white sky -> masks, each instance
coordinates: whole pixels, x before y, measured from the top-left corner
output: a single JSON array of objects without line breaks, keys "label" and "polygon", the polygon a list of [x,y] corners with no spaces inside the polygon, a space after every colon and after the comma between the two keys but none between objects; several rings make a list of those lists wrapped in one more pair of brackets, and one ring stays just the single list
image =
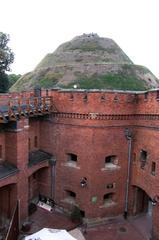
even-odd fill
[{"label": "white sky", "polygon": [[15,62],[11,65],[12,73],[23,74],[33,70],[46,54],[52,52],[62,43],[70,40],[74,37],[86,33],[97,33],[99,36],[104,37],[112,38],[123,50],[135,64],[143,65],[147,67],[159,78],[159,0],[0,0],[0,31],[1,31],[10,35],[10,40],[9,45],[15,54]]}]

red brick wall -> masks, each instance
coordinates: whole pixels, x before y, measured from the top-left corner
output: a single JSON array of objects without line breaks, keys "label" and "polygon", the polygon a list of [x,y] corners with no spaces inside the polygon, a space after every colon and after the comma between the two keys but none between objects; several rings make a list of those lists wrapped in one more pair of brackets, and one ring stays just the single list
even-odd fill
[{"label": "red brick wall", "polygon": [[[39,120],[31,119],[29,121],[29,131],[30,147],[30,151],[32,151],[36,150],[40,148],[40,143],[39,128]],[[35,137],[37,137],[37,147],[35,144]]]},{"label": "red brick wall", "polygon": [[[5,149],[3,153],[6,159],[12,163],[16,164],[21,171],[13,180],[17,181],[18,197],[22,198],[21,203],[25,210],[27,206],[28,192],[21,191],[24,187],[28,190],[28,177],[32,175],[35,171],[39,171],[38,175],[39,177],[38,188],[46,195],[51,194],[51,170],[47,162],[41,163],[28,169],[28,138],[30,138],[30,151],[41,149],[47,152],[52,153],[57,160],[55,186],[55,200],[61,205],[68,207],[71,205],[66,201],[66,190],[72,191],[76,193],[76,202],[89,218],[98,217],[104,217],[123,214],[125,203],[125,189],[127,173],[128,149],[128,142],[124,135],[124,128],[131,128],[133,132],[132,151],[131,182],[129,194],[129,211],[132,212],[134,197],[134,185],[145,191],[151,199],[158,193],[159,186],[158,182],[159,174],[158,158],[159,154],[158,145],[159,140],[158,127],[158,108],[159,102],[156,98],[156,91],[149,92],[146,100],[144,93],[137,94],[129,93],[90,91],[69,91],[49,90],[48,95],[53,97],[53,101],[59,113],[43,119],[37,118],[29,118],[29,134],[27,128],[27,123],[20,121],[18,128],[23,130],[18,132],[11,131],[5,133]],[[118,168],[111,170],[104,169],[105,156],[116,155],[118,158]],[[140,168],[140,152],[142,148],[148,152],[148,159],[144,170]],[[107,207],[103,207],[103,196],[108,193],[114,193],[113,198],[114,205]],[[67,164],[67,153],[72,153],[78,156],[77,167],[72,167]],[[154,231],[157,235],[159,229],[157,221],[158,208],[156,208],[153,216]],[[81,189],[80,182],[82,177],[87,177],[87,186]],[[154,177],[151,173],[151,167],[152,161],[156,163],[156,173]],[[114,189],[106,189],[108,183],[116,183]],[[34,142],[35,136],[37,136],[39,146],[35,147]],[[4,144],[4,137],[2,133],[0,136],[0,143]],[[27,97],[34,94],[25,92],[22,97]],[[96,202],[92,203],[92,197],[96,197]],[[41,95],[45,96],[46,92],[44,90]],[[26,210],[21,216],[26,216]],[[14,92],[13,97],[18,96]],[[3,99],[8,98],[4,95]],[[71,114],[62,114],[62,112]],[[34,185],[33,193],[36,187]],[[152,114],[156,114],[155,118]],[[106,117],[102,119],[102,115]],[[79,113],[77,115],[72,113]]]}]

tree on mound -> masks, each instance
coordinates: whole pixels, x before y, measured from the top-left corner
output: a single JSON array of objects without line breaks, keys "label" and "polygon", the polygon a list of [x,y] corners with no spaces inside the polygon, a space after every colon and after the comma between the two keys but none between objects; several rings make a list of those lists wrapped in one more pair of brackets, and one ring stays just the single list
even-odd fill
[{"label": "tree on mound", "polygon": [[8,35],[2,32],[0,32],[0,92],[4,93],[5,92],[7,91],[9,86],[9,82],[7,74],[6,75],[5,71],[10,71],[10,64],[13,63],[14,59],[14,54],[11,49],[7,46],[10,39]]}]

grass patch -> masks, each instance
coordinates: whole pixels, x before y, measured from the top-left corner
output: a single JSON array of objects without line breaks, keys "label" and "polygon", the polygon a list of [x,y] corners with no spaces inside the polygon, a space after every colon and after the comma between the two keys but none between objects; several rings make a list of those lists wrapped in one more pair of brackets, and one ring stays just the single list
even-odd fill
[{"label": "grass patch", "polygon": [[140,90],[144,90],[148,89],[148,88],[143,81],[135,77],[131,76],[126,76],[119,73],[117,74],[113,74],[101,75],[89,77],[85,77],[78,79],[71,83],[66,86],[61,86],[59,87],[68,88],[73,88],[74,84],[78,84],[78,88],[85,89],[107,89],[126,90],[133,90],[137,91]]},{"label": "grass patch", "polygon": [[43,78],[39,81],[40,87],[45,88],[50,88],[54,86],[63,75],[64,74],[58,73],[50,73],[46,74],[44,78]]}]

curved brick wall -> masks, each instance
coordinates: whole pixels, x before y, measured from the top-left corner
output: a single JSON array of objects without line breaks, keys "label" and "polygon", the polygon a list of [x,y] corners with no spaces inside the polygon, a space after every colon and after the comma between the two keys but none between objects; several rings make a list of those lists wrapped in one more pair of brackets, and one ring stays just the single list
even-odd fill
[{"label": "curved brick wall", "polygon": [[[129,142],[125,137],[124,132],[126,128],[131,129],[133,135],[132,139],[131,164],[131,173],[129,189],[129,198],[128,209],[130,214],[137,214],[137,207],[133,203],[137,201],[136,194],[138,190],[148,198],[151,199],[158,193],[159,186],[158,181],[159,175],[158,160],[159,152],[158,148],[159,136],[159,104],[157,91],[151,91],[147,93],[104,91],[72,91],[48,90],[47,95],[53,97],[53,102],[57,109],[57,111],[43,118],[37,117],[29,120],[29,130],[22,127],[28,122],[19,121],[19,127],[24,131],[17,133],[12,132],[1,133],[0,138],[1,144],[5,144],[5,150],[2,154],[8,161],[16,163],[21,172],[18,176],[12,176],[12,181],[6,180],[6,184],[17,182],[18,197],[22,195],[22,205],[24,202],[24,209],[22,215],[26,215],[25,207],[28,200],[28,192],[22,194],[22,183],[28,188],[28,178],[30,178],[30,183],[34,191],[38,187],[32,178],[33,172],[39,172],[40,184],[40,190],[48,196],[51,195],[51,167],[47,162],[41,163],[28,169],[28,161],[27,156],[28,152],[28,137],[30,140],[30,151],[40,149],[52,154],[56,158],[57,162],[55,168],[56,173],[54,177],[55,183],[54,196],[57,203],[67,209],[72,209],[72,205],[78,205],[87,218],[93,218],[115,216],[124,213],[128,158],[128,146]],[[154,237],[159,236],[158,225],[157,221],[159,213],[158,204],[153,209],[153,221]],[[145,151],[147,156],[144,168],[141,168],[141,151]],[[23,92],[25,93],[10,95],[16,97],[24,97],[33,96],[33,92]],[[112,156],[113,165],[109,164],[105,165],[105,157]],[[87,185],[82,188],[80,182],[84,176],[87,180]],[[77,155],[77,159],[70,160],[71,154]],[[38,147],[34,145],[35,135],[38,140]],[[155,173],[152,174],[152,166],[155,162]],[[4,187],[4,181],[0,180],[0,184]],[[0,98],[7,101],[6,95]],[[11,135],[12,143],[7,142]],[[21,181],[24,172],[26,179]],[[42,95],[45,96],[46,91],[42,91]],[[138,201],[143,201],[139,197]],[[11,147],[15,144],[15,148]]]}]

